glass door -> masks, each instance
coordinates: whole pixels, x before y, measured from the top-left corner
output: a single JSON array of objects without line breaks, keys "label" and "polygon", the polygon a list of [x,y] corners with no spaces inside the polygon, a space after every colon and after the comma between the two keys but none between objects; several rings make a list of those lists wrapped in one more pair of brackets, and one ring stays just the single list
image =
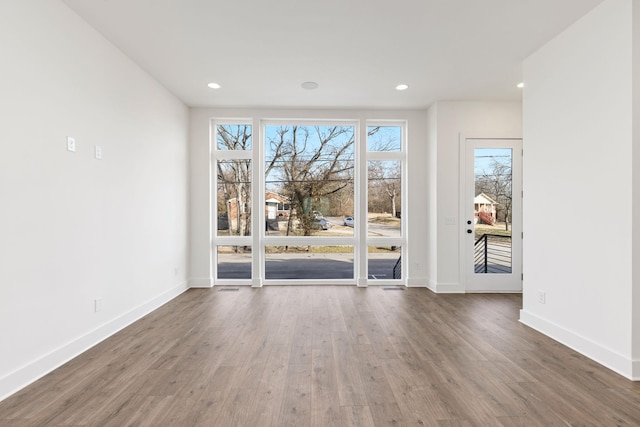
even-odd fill
[{"label": "glass door", "polygon": [[516,292],[522,290],[522,227],[521,208],[522,204],[521,175],[522,155],[521,140],[491,139],[466,139],[465,144],[464,178],[465,188],[463,243],[464,251],[464,281],[467,291],[476,292]]}]

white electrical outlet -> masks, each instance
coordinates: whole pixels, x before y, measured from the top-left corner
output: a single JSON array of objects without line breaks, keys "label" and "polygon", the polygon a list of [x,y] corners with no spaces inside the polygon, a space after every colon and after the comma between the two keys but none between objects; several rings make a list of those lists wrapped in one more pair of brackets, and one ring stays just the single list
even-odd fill
[{"label": "white electrical outlet", "polygon": [[543,304],[547,303],[546,302],[546,293],[543,291],[538,291],[538,303]]},{"label": "white electrical outlet", "polygon": [[76,150],[76,143],[75,138],[71,137],[67,137],[67,150],[71,152],[75,152]]},{"label": "white electrical outlet", "polygon": [[95,158],[98,159],[102,159],[102,150],[101,146],[96,145],[95,148]]},{"label": "white electrical outlet", "polygon": [[174,276],[178,276],[179,270],[178,266],[177,268],[176,266],[174,269]]},{"label": "white electrical outlet", "polygon": [[94,310],[95,312],[99,312],[102,310],[103,306],[103,302],[102,298],[98,298],[94,300]]}]

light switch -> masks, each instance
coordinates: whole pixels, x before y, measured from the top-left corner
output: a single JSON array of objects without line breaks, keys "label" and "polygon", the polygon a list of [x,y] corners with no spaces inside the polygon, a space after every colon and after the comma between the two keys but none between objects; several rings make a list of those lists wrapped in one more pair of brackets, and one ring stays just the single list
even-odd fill
[{"label": "light switch", "polygon": [[538,293],[538,303],[543,304],[547,303],[546,302],[546,293],[543,291],[539,290]]},{"label": "light switch", "polygon": [[68,151],[75,152],[76,150],[76,143],[75,138],[69,137],[67,137],[67,147]]}]

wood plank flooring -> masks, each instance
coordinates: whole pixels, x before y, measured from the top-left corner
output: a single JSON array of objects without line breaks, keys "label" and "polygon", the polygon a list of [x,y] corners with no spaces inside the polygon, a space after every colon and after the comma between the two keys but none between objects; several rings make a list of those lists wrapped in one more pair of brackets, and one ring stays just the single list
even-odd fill
[{"label": "wood plank flooring", "polygon": [[403,291],[385,291],[378,287],[361,288],[341,286],[276,286],[256,289],[242,287],[236,292],[218,292],[218,288],[191,290],[19,392],[0,403],[0,426],[9,426],[495,426],[640,426],[640,384],[631,382],[517,322],[521,299],[519,295],[436,295],[425,289],[414,288]]}]

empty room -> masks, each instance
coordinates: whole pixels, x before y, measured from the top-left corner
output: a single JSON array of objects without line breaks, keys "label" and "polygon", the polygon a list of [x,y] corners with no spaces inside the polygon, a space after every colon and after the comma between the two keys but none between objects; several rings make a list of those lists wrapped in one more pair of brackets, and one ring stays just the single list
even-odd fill
[{"label": "empty room", "polygon": [[640,227],[640,89],[640,8],[635,0],[503,0],[295,1],[5,0],[0,3],[0,145],[0,426],[387,426],[599,426],[640,425]]}]

